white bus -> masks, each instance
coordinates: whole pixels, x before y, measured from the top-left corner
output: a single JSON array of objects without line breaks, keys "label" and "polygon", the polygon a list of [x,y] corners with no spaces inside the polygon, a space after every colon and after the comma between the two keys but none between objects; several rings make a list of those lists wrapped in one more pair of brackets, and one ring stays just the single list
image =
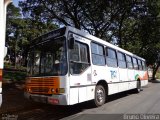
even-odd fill
[{"label": "white bus", "polygon": [[145,63],[145,59],[137,56],[127,51],[89,34],[83,31],[68,26],[63,28],[52,31],[39,37],[33,41],[28,58],[28,76],[26,79],[26,83],[25,96],[29,99],[39,102],[47,103],[55,105],[71,105],[79,103],[90,100],[93,100],[96,106],[100,106],[104,104],[107,96],[124,91],[134,89],[138,92],[140,92],[141,87],[147,85],[148,81],[148,77]]}]

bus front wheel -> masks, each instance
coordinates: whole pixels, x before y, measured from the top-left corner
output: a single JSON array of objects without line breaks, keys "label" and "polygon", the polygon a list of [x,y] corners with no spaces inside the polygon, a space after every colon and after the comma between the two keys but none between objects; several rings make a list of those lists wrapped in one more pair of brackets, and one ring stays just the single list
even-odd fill
[{"label": "bus front wheel", "polygon": [[105,103],[106,99],[106,92],[103,86],[101,85],[97,85],[95,91],[95,95],[94,102],[95,106],[98,106],[96,107],[103,105]]}]

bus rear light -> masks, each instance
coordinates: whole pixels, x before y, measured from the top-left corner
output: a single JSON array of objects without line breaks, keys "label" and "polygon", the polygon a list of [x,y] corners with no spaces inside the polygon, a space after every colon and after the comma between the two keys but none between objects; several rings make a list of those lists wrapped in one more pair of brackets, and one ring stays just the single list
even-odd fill
[{"label": "bus rear light", "polygon": [[52,104],[59,104],[59,100],[57,99],[52,98],[48,98],[48,102]]}]

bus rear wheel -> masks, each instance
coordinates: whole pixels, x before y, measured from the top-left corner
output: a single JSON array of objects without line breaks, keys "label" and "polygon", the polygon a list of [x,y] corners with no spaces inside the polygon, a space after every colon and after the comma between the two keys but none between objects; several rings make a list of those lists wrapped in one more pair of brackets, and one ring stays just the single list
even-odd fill
[{"label": "bus rear wheel", "polygon": [[106,99],[106,92],[103,86],[101,85],[97,85],[95,91],[94,105],[97,107],[103,105],[105,103]]},{"label": "bus rear wheel", "polygon": [[140,93],[141,89],[141,83],[139,79],[137,82],[137,88],[135,90],[136,93]]}]

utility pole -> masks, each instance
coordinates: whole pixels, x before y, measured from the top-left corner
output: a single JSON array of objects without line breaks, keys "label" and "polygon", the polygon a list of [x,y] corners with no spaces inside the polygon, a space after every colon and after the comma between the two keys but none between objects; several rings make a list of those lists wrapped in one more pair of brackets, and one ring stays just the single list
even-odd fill
[{"label": "utility pole", "polygon": [[2,72],[4,65],[4,58],[7,52],[7,48],[5,46],[5,37],[6,33],[5,35],[6,31],[6,11],[8,4],[12,2],[11,0],[0,0],[0,107],[2,103]]}]

